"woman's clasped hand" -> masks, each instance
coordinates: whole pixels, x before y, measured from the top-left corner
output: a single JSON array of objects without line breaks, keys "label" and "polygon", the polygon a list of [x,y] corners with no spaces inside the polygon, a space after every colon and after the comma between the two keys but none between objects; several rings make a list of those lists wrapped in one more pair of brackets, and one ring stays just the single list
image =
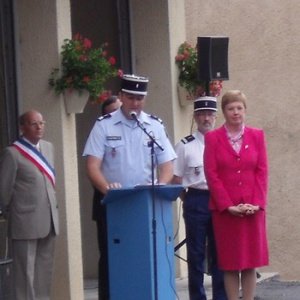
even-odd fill
[{"label": "woman's clasped hand", "polygon": [[233,215],[241,217],[243,217],[246,215],[252,215],[256,213],[260,209],[259,206],[254,205],[246,203],[243,203],[236,206],[232,206],[228,207],[228,211]]}]

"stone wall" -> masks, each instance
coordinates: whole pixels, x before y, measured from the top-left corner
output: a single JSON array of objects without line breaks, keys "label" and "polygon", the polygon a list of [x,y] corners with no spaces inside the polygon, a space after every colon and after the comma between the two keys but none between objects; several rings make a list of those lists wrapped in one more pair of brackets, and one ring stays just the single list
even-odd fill
[{"label": "stone wall", "polygon": [[[206,36],[221,35],[229,37],[229,81],[224,82],[223,92],[229,89],[240,89],[248,96],[248,102],[247,123],[252,126],[264,128],[267,137],[269,160],[270,182],[269,186],[268,227],[270,254],[270,265],[266,270],[278,272],[285,279],[300,280],[300,262],[296,258],[299,251],[300,230],[299,215],[300,204],[299,197],[300,169],[298,165],[300,150],[300,124],[297,120],[300,112],[300,103],[299,98],[300,86],[298,82],[300,65],[299,55],[300,51],[300,2],[293,0],[282,1],[278,0],[271,0],[259,1],[255,0],[243,1],[238,0],[210,1],[186,0],[186,25],[187,39],[190,43],[195,44],[198,36]],[[217,123],[221,124],[223,119],[220,112]]]}]

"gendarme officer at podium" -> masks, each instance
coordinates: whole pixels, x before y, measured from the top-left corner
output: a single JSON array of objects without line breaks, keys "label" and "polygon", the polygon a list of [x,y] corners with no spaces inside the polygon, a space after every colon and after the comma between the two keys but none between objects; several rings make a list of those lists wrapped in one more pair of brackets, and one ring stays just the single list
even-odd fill
[{"label": "gendarme officer at podium", "polygon": [[99,203],[100,201],[110,188],[128,187],[132,187],[139,184],[151,184],[152,173],[151,170],[151,147],[149,147],[149,138],[145,133],[138,125],[136,121],[131,115],[135,115],[146,131],[150,133],[154,137],[156,141],[163,149],[163,151],[154,145],[155,159],[155,179],[157,183],[168,183],[172,180],[173,172],[173,167],[172,162],[176,157],[175,152],[166,134],[164,126],[161,120],[155,116],[145,113],[143,109],[146,101],[148,78],[132,75],[123,75],[120,96],[122,106],[116,111],[98,118],[88,138],[84,151],[83,156],[87,156],[86,162],[87,166],[87,174],[92,184],[99,192],[93,208],[93,218],[97,220],[98,228],[98,238],[100,251],[99,272],[99,299],[104,300],[109,299],[108,270],[106,223],[105,207]]}]

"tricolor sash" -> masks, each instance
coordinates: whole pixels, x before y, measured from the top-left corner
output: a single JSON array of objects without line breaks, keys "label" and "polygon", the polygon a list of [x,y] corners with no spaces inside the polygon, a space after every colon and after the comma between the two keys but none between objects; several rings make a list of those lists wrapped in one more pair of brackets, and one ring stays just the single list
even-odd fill
[{"label": "tricolor sash", "polygon": [[21,154],[35,165],[51,182],[54,187],[55,185],[55,172],[54,168],[50,165],[46,158],[42,155],[42,153],[35,148],[30,144],[23,139],[20,138],[20,139],[16,141],[12,144]]}]

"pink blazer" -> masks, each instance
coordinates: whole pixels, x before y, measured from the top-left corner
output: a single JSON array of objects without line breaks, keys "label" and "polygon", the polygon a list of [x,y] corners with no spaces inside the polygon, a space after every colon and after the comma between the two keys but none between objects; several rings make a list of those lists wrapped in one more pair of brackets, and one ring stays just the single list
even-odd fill
[{"label": "pink blazer", "polygon": [[242,146],[239,155],[234,151],[228,140],[225,127],[224,126],[207,133],[205,137],[204,168],[206,177],[211,194],[210,209],[221,212],[230,206],[242,203],[249,203],[255,205],[259,205],[261,209],[265,209],[267,196],[267,189],[268,167],[265,140],[263,131],[260,129],[245,127]]}]

